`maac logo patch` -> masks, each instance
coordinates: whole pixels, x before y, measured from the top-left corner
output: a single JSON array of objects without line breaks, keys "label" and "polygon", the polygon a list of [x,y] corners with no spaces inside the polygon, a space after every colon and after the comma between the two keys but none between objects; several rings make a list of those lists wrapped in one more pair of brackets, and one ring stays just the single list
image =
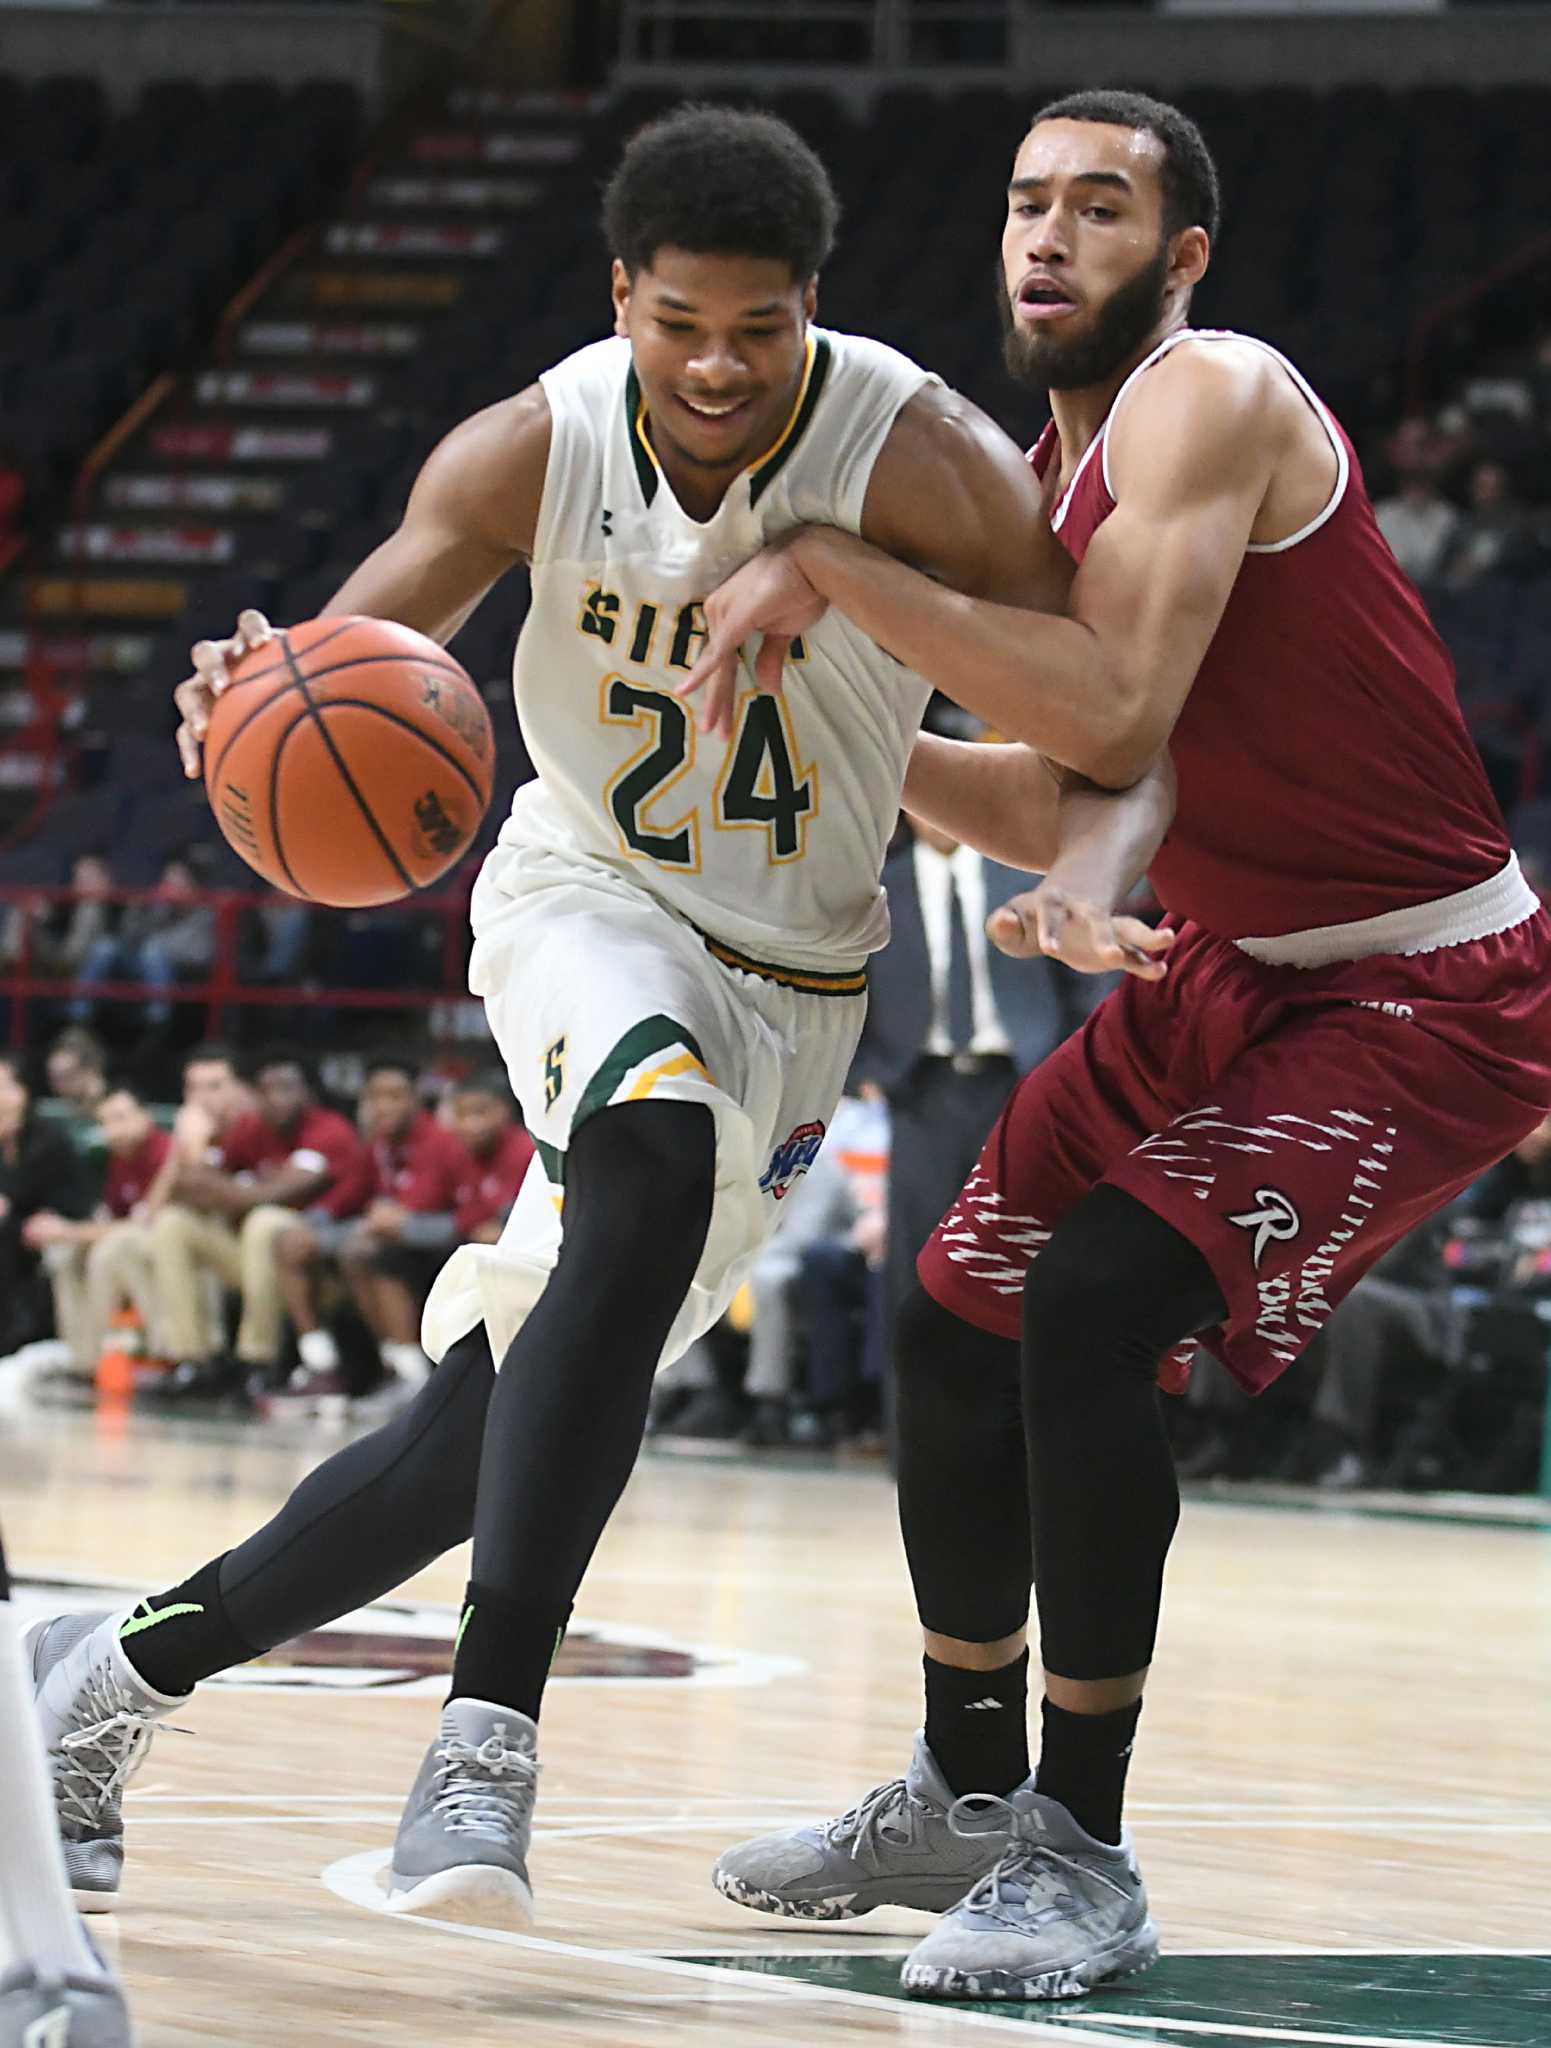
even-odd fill
[{"label": "maac logo patch", "polygon": [[1256,1209],[1238,1214],[1230,1214],[1227,1220],[1241,1228],[1255,1231],[1252,1258],[1255,1271],[1259,1270],[1262,1257],[1268,1243],[1289,1241],[1297,1236],[1302,1227],[1300,1215],[1291,1201],[1279,1191],[1270,1187],[1255,1190]]},{"label": "maac logo patch", "polygon": [[820,1121],[811,1121],[798,1126],[775,1150],[759,1184],[762,1191],[769,1193],[778,1201],[783,1199],[797,1180],[810,1169],[818,1157],[826,1131],[826,1125]]}]

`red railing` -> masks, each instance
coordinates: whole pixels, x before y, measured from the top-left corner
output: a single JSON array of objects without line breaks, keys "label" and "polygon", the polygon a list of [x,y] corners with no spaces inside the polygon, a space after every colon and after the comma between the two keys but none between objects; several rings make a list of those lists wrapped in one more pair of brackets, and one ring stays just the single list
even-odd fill
[{"label": "red railing", "polygon": [[[363,988],[327,982],[315,975],[281,986],[255,986],[244,980],[240,929],[243,912],[290,902],[270,891],[202,890],[171,898],[158,889],[112,889],[90,900],[118,905],[151,904],[175,909],[208,908],[214,913],[213,953],[209,971],[167,984],[121,979],[91,981],[33,972],[34,923],[58,906],[83,900],[70,887],[0,886],[0,914],[9,928],[13,911],[20,911],[14,959],[0,969],[0,997],[9,1003],[9,1042],[15,1051],[27,1046],[30,1006],[36,1002],[200,1005],[205,1012],[201,1035],[217,1039],[229,1034],[228,1012],[244,1009],[429,1011],[450,1001],[468,1000],[464,971],[469,891],[457,883],[435,895],[422,895],[370,914],[439,921],[443,929],[437,987]],[[349,914],[314,905],[315,915],[336,918]]]}]

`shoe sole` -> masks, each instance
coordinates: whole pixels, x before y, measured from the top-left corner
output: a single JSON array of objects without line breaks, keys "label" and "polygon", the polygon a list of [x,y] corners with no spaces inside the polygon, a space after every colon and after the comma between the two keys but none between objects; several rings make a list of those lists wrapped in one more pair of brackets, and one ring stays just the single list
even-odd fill
[{"label": "shoe sole", "polygon": [[531,1886],[514,1873],[491,1865],[460,1866],[415,1880],[402,1881],[391,1872],[386,1907],[393,1914],[442,1918],[465,1924],[491,1926],[524,1933],[534,1925],[534,1901]]},{"label": "shoe sole", "polygon": [[972,1971],[947,1966],[913,1965],[908,1958],[901,1970],[901,1985],[908,1995],[926,1999],[1036,2002],[1081,1997],[1100,1987],[1143,1974],[1158,1960],[1160,1944],[1156,1928],[1150,1919],[1107,1951],[1099,1952],[1077,1966],[1030,1975],[1003,1969]]},{"label": "shoe sole", "polygon": [[778,1916],[809,1921],[852,1920],[888,1906],[940,1914],[959,1904],[977,1880],[974,1874],[966,1874],[951,1892],[940,1890],[906,1896],[897,1890],[886,1895],[865,1897],[860,1891],[805,1897],[766,1891],[719,1869],[713,1871],[713,1886],[722,1896],[745,1908]]},{"label": "shoe sole", "polygon": [[71,1893],[78,1911],[84,1915],[104,1915],[114,1913],[118,1902],[118,1892],[106,1893],[99,1891],[76,1888]]}]

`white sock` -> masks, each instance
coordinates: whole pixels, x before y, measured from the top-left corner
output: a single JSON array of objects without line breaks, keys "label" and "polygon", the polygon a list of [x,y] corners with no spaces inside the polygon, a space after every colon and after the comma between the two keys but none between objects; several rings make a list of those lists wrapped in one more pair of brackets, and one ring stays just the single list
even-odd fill
[{"label": "white sock", "polygon": [[0,1799],[5,1815],[0,1831],[0,1936],[8,1936],[20,1959],[49,1976],[75,1975],[96,1978],[107,1975],[83,1930],[71,1896],[59,1841],[57,1820],[15,1613],[9,1602],[0,1602]]},{"label": "white sock", "polygon": [[327,1329],[319,1328],[298,1335],[298,1350],[301,1363],[309,1372],[335,1371],[340,1364],[338,1351],[332,1334]]},{"label": "white sock", "polygon": [[386,1368],[408,1384],[417,1387],[424,1384],[431,1372],[431,1363],[421,1346],[414,1342],[383,1341],[379,1346],[380,1355]]}]

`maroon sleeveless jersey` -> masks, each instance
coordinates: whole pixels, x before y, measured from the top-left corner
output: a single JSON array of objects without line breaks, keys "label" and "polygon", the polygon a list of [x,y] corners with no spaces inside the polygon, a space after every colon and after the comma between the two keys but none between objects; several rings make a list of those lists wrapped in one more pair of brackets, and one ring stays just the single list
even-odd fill
[{"label": "maroon sleeveless jersey", "polygon": [[[1329,434],[1340,466],[1332,498],[1317,519],[1283,543],[1250,547],[1170,741],[1180,787],[1176,820],[1149,873],[1164,908],[1226,937],[1268,937],[1362,919],[1463,891],[1501,871],[1511,854],[1507,832],[1456,702],[1453,662],[1378,528],[1350,439],[1297,370],[1267,344],[1255,342],[1285,366]],[[1115,506],[1107,475],[1107,430],[1132,383],[1180,342],[1253,339],[1187,329],[1170,337],[1129,377],[1051,517],[1072,559],[1080,563],[1093,534]],[[1053,421],[1029,458],[1042,478],[1060,453]]]}]

